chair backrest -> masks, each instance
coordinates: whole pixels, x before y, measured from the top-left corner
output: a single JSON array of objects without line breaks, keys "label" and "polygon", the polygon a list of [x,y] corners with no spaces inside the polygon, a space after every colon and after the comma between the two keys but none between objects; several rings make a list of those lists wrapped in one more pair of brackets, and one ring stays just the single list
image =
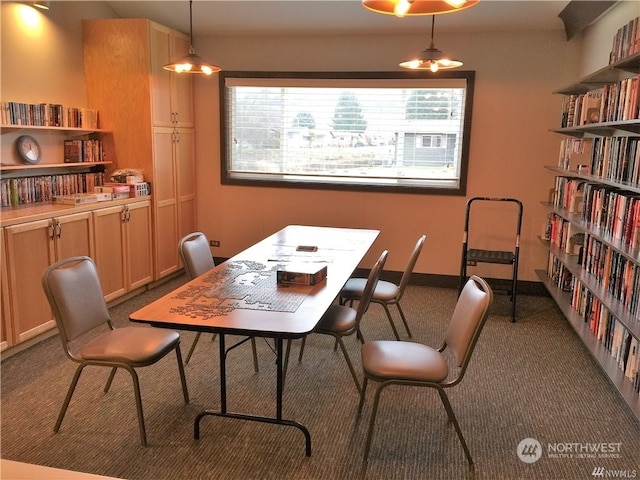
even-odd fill
[{"label": "chair backrest", "polygon": [[358,304],[356,320],[356,325],[358,325],[368,308],[376,285],[379,279],[388,255],[388,251],[384,250],[374,265],[369,274],[364,288]]},{"label": "chair backrest", "polygon": [[195,278],[216,266],[215,265],[209,245],[209,242],[205,234],[201,232],[193,232],[181,239],[179,243],[179,253],[186,272],[190,279]]},{"label": "chair backrest", "polygon": [[398,288],[398,294],[396,300],[400,300],[409,282],[414,268],[421,251],[426,238],[426,235],[423,234],[417,241],[415,245],[404,272],[401,278]]},{"label": "chair backrest", "polygon": [[106,324],[112,327],[110,318],[94,261],[89,256],[78,256],[65,259],[51,265],[42,274],[42,285],[54,316],[65,351],[73,358],[69,348],[69,343],[84,334],[99,326]]},{"label": "chair backrest", "polygon": [[445,335],[445,345],[454,352],[457,364],[461,369],[459,375],[460,379],[465,371],[478,338],[487,318],[489,309],[493,301],[493,291],[486,281],[474,274],[466,283],[458,299],[450,322]]}]

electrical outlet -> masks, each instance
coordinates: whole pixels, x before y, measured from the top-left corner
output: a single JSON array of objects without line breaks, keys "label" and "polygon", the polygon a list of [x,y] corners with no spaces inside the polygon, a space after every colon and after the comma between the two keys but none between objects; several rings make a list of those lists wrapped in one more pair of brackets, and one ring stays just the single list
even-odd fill
[{"label": "electrical outlet", "polygon": [[220,247],[220,241],[216,240],[210,240],[210,246],[213,247]]}]

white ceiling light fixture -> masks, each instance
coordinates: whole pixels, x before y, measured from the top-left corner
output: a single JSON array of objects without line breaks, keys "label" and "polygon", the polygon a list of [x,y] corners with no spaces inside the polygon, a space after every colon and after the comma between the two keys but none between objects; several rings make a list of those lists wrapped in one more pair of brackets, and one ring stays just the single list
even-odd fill
[{"label": "white ceiling light fixture", "polygon": [[39,1],[33,1],[32,4],[35,7],[44,10],[49,10],[50,8],[50,1],[48,0],[41,0]]},{"label": "white ceiling light fixture", "polygon": [[211,75],[212,73],[221,71],[221,68],[205,61],[199,56],[195,52],[193,45],[192,7],[192,0],[190,0],[189,5],[190,35],[190,42],[189,53],[170,64],[164,65],[164,69],[178,73],[186,73]]},{"label": "white ceiling light fixture", "polygon": [[431,41],[429,48],[424,50],[414,59],[405,61],[399,64],[401,67],[409,69],[428,70],[435,72],[442,69],[451,69],[458,68],[464,64],[460,61],[451,59],[443,52],[435,47],[434,42],[434,33],[435,15],[432,15]]},{"label": "white ceiling light fixture", "polygon": [[462,10],[478,4],[480,0],[361,0],[364,7],[377,13],[390,14],[400,17],[409,16],[428,15],[453,12]]}]

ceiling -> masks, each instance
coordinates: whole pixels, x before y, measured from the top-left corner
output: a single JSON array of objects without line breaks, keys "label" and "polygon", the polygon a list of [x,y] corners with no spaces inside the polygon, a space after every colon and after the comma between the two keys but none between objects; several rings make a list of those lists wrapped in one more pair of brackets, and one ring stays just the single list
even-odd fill
[{"label": "ceiling", "polygon": [[[195,36],[242,34],[271,35],[294,34],[411,33],[430,31],[430,20],[424,17],[407,17],[403,18],[375,13],[362,7],[360,0],[294,0],[282,1],[260,0],[237,0],[233,1],[215,0],[194,0],[193,5],[193,30]],[[459,12],[439,15],[436,19],[436,31],[478,31],[564,30],[564,26],[558,15],[567,4],[569,0],[546,0],[526,1],[482,0],[477,5]],[[145,1],[111,1],[107,3],[118,16],[130,18],[144,17],[183,32],[189,33],[189,1]]]}]

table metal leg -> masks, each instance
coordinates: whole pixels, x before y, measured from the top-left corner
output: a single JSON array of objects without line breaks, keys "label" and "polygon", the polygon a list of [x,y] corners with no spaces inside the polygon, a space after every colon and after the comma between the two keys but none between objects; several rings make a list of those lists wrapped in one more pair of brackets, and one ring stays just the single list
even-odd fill
[{"label": "table metal leg", "polygon": [[200,438],[200,422],[203,417],[208,416],[216,416],[268,423],[294,427],[300,430],[305,436],[306,450],[306,456],[311,456],[311,437],[307,428],[303,425],[297,422],[290,420],[284,420],[282,417],[283,403],[283,383],[284,379],[283,370],[283,339],[280,337],[276,338],[276,348],[277,352],[276,359],[277,372],[276,381],[276,418],[229,412],[228,413],[226,398],[226,363],[224,343],[224,334],[220,334],[220,381],[221,407],[220,411],[206,410],[197,415],[194,422],[194,437],[196,440]]}]

